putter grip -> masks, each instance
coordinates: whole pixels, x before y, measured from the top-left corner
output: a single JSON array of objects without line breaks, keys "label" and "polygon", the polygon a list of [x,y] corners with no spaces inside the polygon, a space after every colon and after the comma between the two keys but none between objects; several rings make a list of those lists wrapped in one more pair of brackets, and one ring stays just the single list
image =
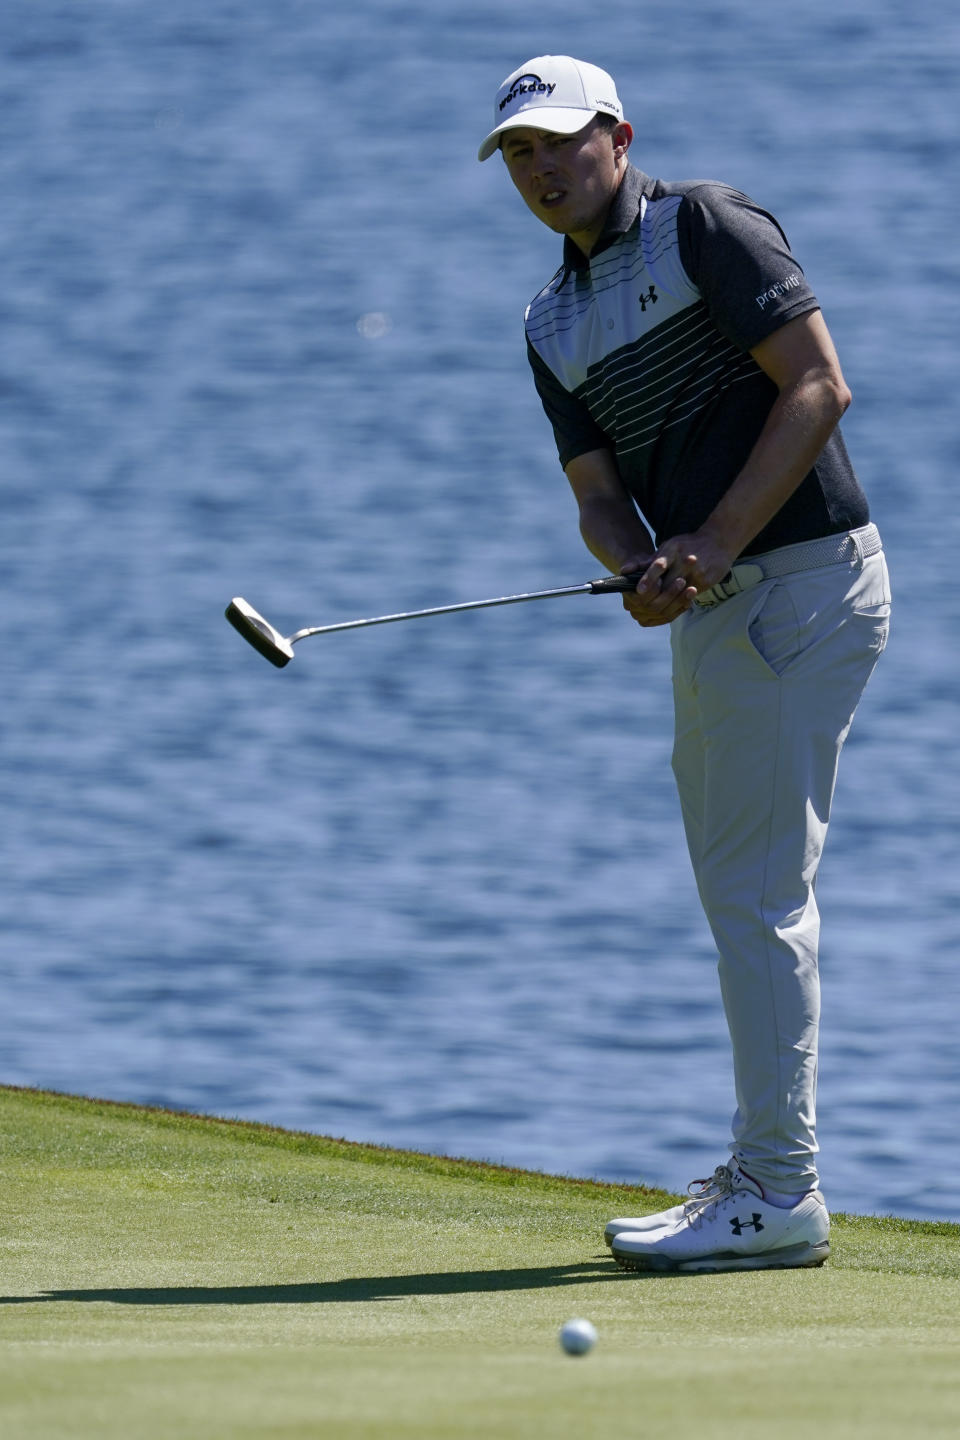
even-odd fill
[{"label": "putter grip", "polygon": [[635,589],[644,572],[632,572],[624,575],[610,576],[589,582],[591,593],[621,593]]}]

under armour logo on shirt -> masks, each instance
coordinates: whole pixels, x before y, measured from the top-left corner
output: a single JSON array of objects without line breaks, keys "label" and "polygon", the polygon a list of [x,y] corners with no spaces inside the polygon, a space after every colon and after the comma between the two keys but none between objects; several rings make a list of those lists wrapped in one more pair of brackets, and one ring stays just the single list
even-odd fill
[{"label": "under armour logo on shirt", "polygon": [[642,311],[646,312],[648,302],[656,304],[659,297],[656,295],[655,288],[652,284],[647,293],[639,296],[639,301]]}]

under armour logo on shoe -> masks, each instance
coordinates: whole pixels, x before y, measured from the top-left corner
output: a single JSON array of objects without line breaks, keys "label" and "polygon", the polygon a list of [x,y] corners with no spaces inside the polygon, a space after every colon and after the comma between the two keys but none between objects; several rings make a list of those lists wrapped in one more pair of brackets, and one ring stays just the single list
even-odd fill
[{"label": "under armour logo on shoe", "polygon": [[655,287],[651,285],[647,293],[638,296],[641,309],[645,314],[648,303],[657,303],[658,297],[655,291]]},{"label": "under armour logo on shoe", "polygon": [[744,1229],[751,1228],[757,1233],[764,1229],[761,1214],[754,1212],[750,1221],[743,1221],[738,1217],[733,1218],[730,1222],[734,1236],[741,1236]]}]

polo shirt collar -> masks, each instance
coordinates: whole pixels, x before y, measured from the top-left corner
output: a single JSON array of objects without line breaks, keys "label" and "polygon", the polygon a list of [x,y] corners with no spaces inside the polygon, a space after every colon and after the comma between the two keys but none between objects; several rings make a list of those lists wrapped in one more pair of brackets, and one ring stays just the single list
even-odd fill
[{"label": "polo shirt collar", "polygon": [[565,272],[587,270],[591,259],[613,244],[632,227],[639,213],[641,198],[652,182],[646,174],[629,163],[612,203],[602,233],[589,258],[583,255],[582,251],[568,237],[564,237],[563,259]]}]

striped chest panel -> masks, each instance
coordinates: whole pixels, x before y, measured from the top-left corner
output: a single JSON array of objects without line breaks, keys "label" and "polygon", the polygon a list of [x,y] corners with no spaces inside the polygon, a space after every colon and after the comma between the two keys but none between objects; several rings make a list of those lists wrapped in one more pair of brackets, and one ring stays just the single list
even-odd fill
[{"label": "striped chest panel", "polygon": [[527,307],[526,328],[530,343],[564,388],[583,402],[630,467],[644,468],[644,456],[664,428],[685,424],[709,405],[720,388],[757,373],[752,359],[727,341],[712,323],[700,294],[681,264],[676,221],[682,197],[673,195],[660,200],[642,200],[637,223],[582,270],[559,276]]}]

